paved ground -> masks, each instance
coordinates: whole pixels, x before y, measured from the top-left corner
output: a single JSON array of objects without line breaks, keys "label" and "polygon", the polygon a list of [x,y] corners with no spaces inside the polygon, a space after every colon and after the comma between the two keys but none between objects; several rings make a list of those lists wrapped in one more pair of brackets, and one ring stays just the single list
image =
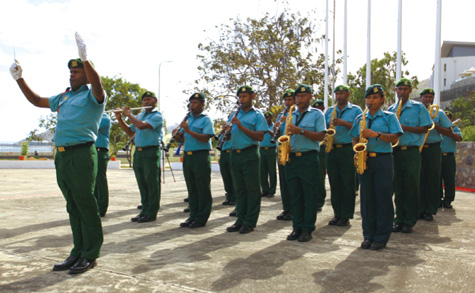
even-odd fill
[{"label": "paved ground", "polygon": [[440,210],[433,222],[418,222],[412,234],[393,233],[387,248],[381,251],[362,250],[358,248],[362,239],[359,206],[350,227],[335,227],[326,225],[332,216],[329,199],[317,219],[317,229],[311,242],[303,243],[286,241],[285,236],[291,232],[291,223],[274,220],[281,211],[280,198],[263,199],[257,230],[245,235],[225,232],[225,228],[233,223],[234,218],[227,216],[231,209],[222,205],[224,191],[219,173],[212,172],[212,189],[214,200],[212,215],[206,227],[194,230],[177,227],[187,216],[184,212],[186,189],[182,173],[175,171],[176,184],[167,170],[166,182],[162,188],[162,205],[157,222],[139,224],[129,222],[138,212],[135,208],[140,199],[132,170],[108,170],[111,191],[109,212],[103,220],[105,239],[98,267],[81,275],[71,276],[64,272],[51,272],[53,264],[63,260],[68,256],[72,241],[64,200],[56,184],[54,170],[0,170],[0,183],[3,187],[0,193],[0,292],[21,291],[60,292],[113,292],[120,291],[155,292],[254,292],[299,290],[306,292],[475,292],[475,249],[473,239],[475,223],[475,194],[458,192],[453,210]]}]

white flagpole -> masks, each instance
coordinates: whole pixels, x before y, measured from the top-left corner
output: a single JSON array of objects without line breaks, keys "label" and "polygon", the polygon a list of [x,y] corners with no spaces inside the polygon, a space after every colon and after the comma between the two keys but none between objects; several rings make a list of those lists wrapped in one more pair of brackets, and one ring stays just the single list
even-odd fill
[{"label": "white flagpole", "polygon": [[326,9],[325,28],[325,67],[324,86],[324,104],[326,110],[328,107],[328,0],[326,0]]},{"label": "white flagpole", "polygon": [[436,46],[435,57],[435,62],[433,84],[434,91],[435,95],[434,100],[434,104],[440,105],[440,74],[441,52],[441,16],[442,4],[442,0],[437,0],[437,10],[436,33],[436,41],[435,48]]},{"label": "white flagpole", "polygon": [[366,88],[368,88],[371,84],[371,0],[368,0],[368,5],[367,26],[367,55],[366,74]]},{"label": "white flagpole", "polygon": [[344,31],[343,50],[343,84],[346,85],[347,85],[347,0],[345,0],[344,3]]},{"label": "white flagpole", "polygon": [[401,75],[402,67],[401,69],[402,57],[401,45],[402,41],[402,0],[399,0],[398,7],[398,20],[397,41],[397,51],[396,72],[396,83],[400,78],[401,80]]}]

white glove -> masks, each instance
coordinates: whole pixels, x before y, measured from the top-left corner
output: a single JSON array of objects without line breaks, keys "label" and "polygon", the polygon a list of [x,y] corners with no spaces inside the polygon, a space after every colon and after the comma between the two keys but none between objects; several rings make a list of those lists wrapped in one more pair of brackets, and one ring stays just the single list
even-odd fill
[{"label": "white glove", "polygon": [[12,77],[16,80],[21,79],[22,77],[22,69],[18,61],[15,58],[15,62],[11,65],[10,70]]},{"label": "white glove", "polygon": [[86,61],[88,60],[87,58],[86,45],[84,41],[80,35],[76,32],[75,34],[77,46],[78,46],[78,50],[80,58],[82,61]]}]

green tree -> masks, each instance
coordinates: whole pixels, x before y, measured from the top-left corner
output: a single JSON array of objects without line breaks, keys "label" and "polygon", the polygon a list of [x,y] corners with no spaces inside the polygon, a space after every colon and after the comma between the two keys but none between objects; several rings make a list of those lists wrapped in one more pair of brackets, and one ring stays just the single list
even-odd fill
[{"label": "green tree", "polygon": [[[287,88],[294,88],[300,83],[313,85],[319,96],[323,96],[324,60],[324,55],[316,53],[325,36],[316,36],[316,28],[309,18],[285,11],[277,16],[266,15],[260,19],[247,18],[244,22],[240,19],[232,19],[232,25],[220,25],[219,30],[219,39],[205,44],[200,43],[198,47],[201,53],[197,56],[201,63],[198,69],[200,78],[195,81],[196,87],[192,90],[205,93],[208,98],[207,106],[211,105],[227,114],[236,107],[236,90],[241,85],[247,84],[252,85],[256,92],[257,100],[255,104],[258,108],[270,109],[274,112],[283,110],[281,95]],[[335,76],[339,71],[334,69]],[[340,57],[336,63],[341,63]]]},{"label": "green tree", "polygon": [[[397,54],[396,52],[391,53],[385,52],[383,59],[373,59],[371,62],[371,84],[381,84],[386,92],[386,105],[390,105],[394,103],[395,99],[396,68]],[[348,73],[348,84],[350,88],[352,102],[359,105],[363,108],[365,107],[364,95],[366,90],[366,63],[354,74]],[[409,77],[410,73],[406,70],[402,70],[401,76],[410,79],[413,84],[413,88],[417,88],[419,82],[416,76]],[[405,57],[405,53],[402,53],[402,57],[401,60],[402,66],[406,66],[408,62]]]},{"label": "green tree", "polygon": [[31,141],[45,141],[52,142],[52,140],[54,136],[54,132],[56,125],[57,122],[56,117],[56,113],[51,113],[46,116],[41,116],[40,115],[38,128],[37,128],[30,132],[26,140]]},{"label": "green tree", "polygon": [[460,118],[460,122],[456,124],[461,128],[463,135],[463,141],[475,141],[475,93],[472,93],[466,97],[460,97],[452,102],[450,106],[446,109],[453,113],[454,120]]}]

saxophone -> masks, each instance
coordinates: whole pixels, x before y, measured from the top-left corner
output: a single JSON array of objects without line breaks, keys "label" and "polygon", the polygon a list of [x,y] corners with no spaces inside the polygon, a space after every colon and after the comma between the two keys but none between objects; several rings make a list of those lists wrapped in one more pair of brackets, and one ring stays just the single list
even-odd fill
[{"label": "saxophone", "polygon": [[295,105],[292,105],[288,111],[288,115],[286,119],[286,125],[285,129],[284,134],[278,138],[278,161],[280,165],[285,166],[286,164],[289,160],[289,156],[291,148],[290,142],[291,138],[291,134],[289,133],[288,132],[288,127],[291,123],[292,125],[293,116],[293,112],[295,108]]},{"label": "saxophone", "polygon": [[326,149],[325,149],[327,153],[331,152],[332,148],[333,149],[334,140],[334,136],[336,133],[336,129],[335,131],[336,126],[334,124],[334,119],[336,118],[336,114],[337,110],[336,109],[337,106],[335,104],[335,107],[332,112],[331,115],[330,124],[329,122],[329,127],[327,130],[327,132],[324,140],[325,140]]},{"label": "saxophone", "polygon": [[354,160],[355,162],[355,166],[357,169],[357,173],[361,175],[363,174],[366,168],[367,150],[366,152],[367,144],[368,140],[362,136],[362,134],[363,130],[367,128],[366,121],[366,114],[368,110],[369,109],[365,109],[362,115],[362,118],[360,122],[360,130],[359,143],[355,144],[353,148],[355,152]]},{"label": "saxophone", "polygon": [[[395,113],[397,117],[398,121],[400,121],[400,117],[402,108],[402,100],[399,100],[399,104],[397,108]],[[392,144],[393,149],[395,147],[399,144],[399,138],[398,141],[396,143]]]}]

